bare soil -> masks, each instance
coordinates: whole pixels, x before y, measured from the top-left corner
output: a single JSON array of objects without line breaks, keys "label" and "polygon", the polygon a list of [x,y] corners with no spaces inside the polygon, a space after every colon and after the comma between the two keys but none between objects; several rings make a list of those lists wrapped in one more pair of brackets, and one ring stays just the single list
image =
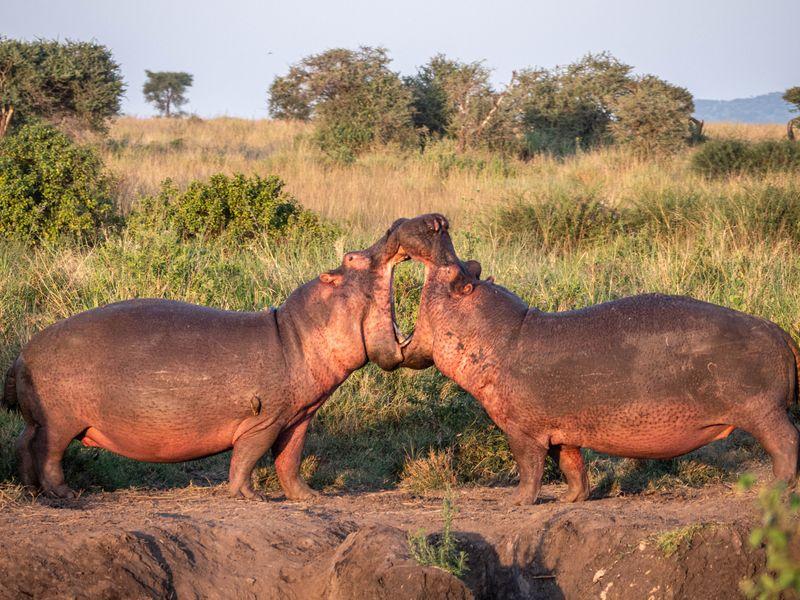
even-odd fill
[{"label": "bare soil", "polygon": [[[556,502],[564,486],[547,485],[537,506],[519,507],[509,505],[510,488],[464,488],[453,492],[459,511],[453,525],[462,547],[468,552],[470,569],[463,581],[436,567],[420,567],[409,555],[407,534],[421,529],[432,534],[441,531],[441,498],[417,498],[399,491],[325,495],[311,503],[286,502],[277,494],[265,503],[229,499],[222,487],[87,494],[73,501],[38,500],[7,505],[0,515],[0,598],[561,598],[736,598],[739,581],[764,567],[763,551],[750,549],[746,538],[758,517],[754,492],[741,493],[726,485],[669,493],[590,500],[579,505]],[[684,532],[674,553],[668,556],[659,543],[665,532]]]}]

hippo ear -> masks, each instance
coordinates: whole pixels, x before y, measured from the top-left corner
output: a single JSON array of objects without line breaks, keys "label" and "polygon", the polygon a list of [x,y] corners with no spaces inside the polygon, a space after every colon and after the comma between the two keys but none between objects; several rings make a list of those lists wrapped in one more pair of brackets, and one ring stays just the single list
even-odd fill
[{"label": "hippo ear", "polygon": [[343,275],[337,270],[322,273],[319,277],[320,281],[326,284],[331,284],[335,286],[340,285],[343,279]]},{"label": "hippo ear", "polygon": [[469,260],[464,263],[464,266],[467,272],[475,278],[479,280],[482,270],[482,266],[478,261],[474,260]]}]

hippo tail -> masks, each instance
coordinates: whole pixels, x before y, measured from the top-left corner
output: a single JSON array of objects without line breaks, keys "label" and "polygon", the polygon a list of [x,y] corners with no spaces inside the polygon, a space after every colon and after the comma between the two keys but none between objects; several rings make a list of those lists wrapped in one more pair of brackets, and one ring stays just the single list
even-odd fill
[{"label": "hippo tail", "polygon": [[18,407],[16,388],[16,373],[17,361],[16,359],[6,373],[3,390],[2,400],[0,398],[0,406],[10,411]]}]

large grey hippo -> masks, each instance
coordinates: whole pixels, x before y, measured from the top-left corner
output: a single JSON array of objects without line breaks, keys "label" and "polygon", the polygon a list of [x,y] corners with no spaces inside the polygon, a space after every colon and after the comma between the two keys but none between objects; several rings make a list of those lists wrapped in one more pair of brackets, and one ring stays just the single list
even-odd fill
[{"label": "large grey hippo", "polygon": [[653,294],[630,297],[571,311],[550,313],[531,308],[514,294],[490,280],[480,280],[480,265],[474,261],[463,263],[456,256],[446,227],[435,233],[432,244],[418,239],[400,240],[402,252],[425,263],[426,273],[417,323],[411,342],[403,348],[403,366],[422,369],[432,364],[474,396],[506,435],[519,468],[520,480],[515,502],[532,503],[536,500],[548,451],[558,462],[568,482],[567,501],[585,500],[589,492],[581,446],[617,456],[640,458],[672,458],[729,435],[735,427],[750,432],[771,456],[775,477],[789,482],[795,478],[798,458],[798,432],[786,413],[798,394],[798,348],[788,333],[770,321],[691,298]]},{"label": "large grey hippo", "polygon": [[314,493],[298,474],[305,436],[312,416],[347,376],[370,360],[390,370],[403,360],[393,316],[392,267],[399,258],[397,237],[401,232],[408,240],[427,237],[447,223],[438,215],[427,215],[410,220],[398,220],[380,240],[366,250],[346,253],[341,266],[296,289],[280,307],[259,312],[233,312],[162,299],[131,299],[87,311],[56,323],[35,335],[21,352],[7,373],[3,402],[7,407],[18,405],[27,424],[16,445],[22,482],[58,497],[74,496],[64,479],[61,461],[66,447],[74,439],[141,461],[172,462],[200,458],[233,448],[229,477],[231,494],[252,498],[261,497],[251,485],[251,472],[262,455],[272,447],[278,478],[288,499],[304,499]]}]

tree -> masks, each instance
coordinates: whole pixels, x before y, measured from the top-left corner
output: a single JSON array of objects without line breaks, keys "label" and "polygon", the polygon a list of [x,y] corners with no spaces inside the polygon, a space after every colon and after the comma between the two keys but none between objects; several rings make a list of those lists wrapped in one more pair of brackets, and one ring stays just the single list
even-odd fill
[{"label": "tree", "polygon": [[[798,86],[787,89],[783,96],[783,100],[793,105],[792,112],[800,112],[800,86]],[[795,140],[794,128],[800,128],[800,116],[790,119],[787,125],[787,136],[789,140]]]},{"label": "tree", "polygon": [[626,91],[629,83],[631,67],[621,62],[608,53],[587,55],[577,62],[550,70],[540,69],[527,69],[518,73],[509,95],[509,102],[518,113],[528,152],[546,151],[559,155],[572,152],[578,147],[589,148],[609,141],[608,126],[612,119],[612,103]]},{"label": "tree", "polygon": [[269,89],[270,114],[276,118],[314,119],[317,123],[315,139],[323,151],[338,160],[348,161],[372,144],[393,142],[408,143],[414,138],[411,123],[411,95],[396,73],[389,69],[390,60],[384,48],[361,47],[357,50],[335,49],[306,57],[291,67],[287,75],[276,77]]},{"label": "tree", "polygon": [[180,108],[188,101],[185,95],[187,88],[191,87],[193,82],[193,76],[185,72],[153,72],[146,69],[147,80],[143,87],[143,93],[146,101],[154,105],[161,114],[168,118],[176,114],[181,114]]},{"label": "tree", "polygon": [[119,113],[120,102],[124,87],[119,67],[106,47],[92,42],[63,42],[41,40],[28,42],[0,38],[0,137],[4,136],[13,123],[22,123],[28,119],[41,118],[56,124],[74,120],[79,126],[103,131],[107,119]]},{"label": "tree", "polygon": [[649,156],[676,151],[686,145],[692,133],[692,114],[694,110],[693,97],[685,88],[673,85],[655,76],[647,75],[630,81],[626,92],[618,96],[613,103],[613,120],[609,128],[616,142],[633,148],[638,154]]},{"label": "tree", "polygon": [[[435,135],[451,137],[456,140],[458,150],[462,152],[468,148],[480,145],[495,147],[502,137],[498,132],[500,111],[505,100],[506,92],[495,92],[490,85],[490,70],[481,62],[466,63],[448,58],[439,53],[417,71],[417,75],[404,79],[411,92],[414,124],[417,128]],[[502,135],[509,135],[505,130]]]}]

